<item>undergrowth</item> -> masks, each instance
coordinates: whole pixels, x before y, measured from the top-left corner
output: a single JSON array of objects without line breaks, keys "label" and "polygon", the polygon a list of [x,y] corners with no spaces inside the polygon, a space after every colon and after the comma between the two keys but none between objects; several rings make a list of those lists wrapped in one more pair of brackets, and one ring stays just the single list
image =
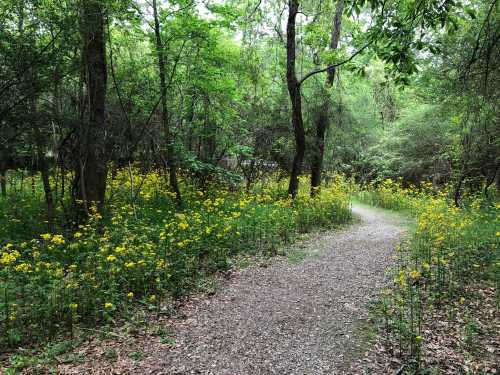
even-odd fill
[{"label": "undergrowth", "polygon": [[[500,281],[500,259],[498,251],[500,243],[500,221],[499,216],[500,204],[478,197],[470,198],[467,205],[458,209],[449,198],[445,188],[440,192],[433,192],[428,185],[420,190],[408,188],[404,189],[395,182],[389,180],[376,187],[371,187],[359,194],[359,199],[376,206],[397,210],[408,210],[416,215],[416,230],[398,246],[396,266],[391,270],[393,277],[393,285],[384,291],[378,305],[382,324],[393,339],[393,345],[397,347],[398,355],[406,359],[405,373],[427,373],[425,368],[426,358],[422,358],[422,349],[426,342],[425,326],[430,312],[436,309],[446,309],[447,305],[454,303],[459,306],[467,303],[467,287],[472,284],[488,285],[497,292],[496,301],[498,307],[498,293]],[[472,337],[474,332],[474,326],[465,324],[464,329]]]},{"label": "undergrowth", "polygon": [[[230,191],[216,187],[203,191],[184,181],[182,209],[177,207],[174,195],[167,190],[163,177],[153,172],[145,174],[135,169],[131,181],[129,171],[123,170],[110,177],[108,211],[103,215],[93,208],[88,222],[80,225],[68,226],[59,225],[56,233],[44,233],[40,217],[32,214],[44,210],[39,180],[33,180],[33,188],[12,190],[6,199],[0,200],[0,205],[5,215],[1,217],[0,258],[0,347],[4,349],[43,342],[55,337],[71,336],[77,326],[93,326],[129,316],[137,305],[153,309],[172,298],[179,298],[191,290],[207,275],[230,267],[231,259],[240,254],[255,254],[274,255],[279,246],[294,241],[300,233],[344,223],[350,220],[349,185],[344,179],[338,176],[313,199],[304,189],[294,202],[287,196],[285,186],[272,180],[255,187],[252,192]],[[58,209],[60,223],[65,211],[62,205]]]}]

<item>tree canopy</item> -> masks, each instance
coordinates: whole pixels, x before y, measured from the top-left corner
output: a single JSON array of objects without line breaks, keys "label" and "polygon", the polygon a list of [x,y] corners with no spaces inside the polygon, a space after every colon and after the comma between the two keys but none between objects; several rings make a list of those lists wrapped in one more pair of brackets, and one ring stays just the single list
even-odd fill
[{"label": "tree canopy", "polygon": [[245,181],[249,187],[258,176],[273,170],[291,176],[289,194],[296,195],[299,176],[310,170],[312,192],[321,185],[321,170],[341,172],[365,182],[400,176],[407,184],[454,182],[458,205],[462,189],[480,190],[498,181],[498,1],[477,1],[462,3],[451,0],[391,1],[365,0],[215,1],[173,0],[152,2],[109,0],[70,2],[4,0],[0,7],[0,98],[0,163],[2,173],[19,167],[40,170],[45,175],[48,211],[55,193],[49,178],[70,173],[70,191],[74,199],[88,212],[87,202],[106,203],[106,176],[110,170],[138,162],[145,168],[163,168],[169,171],[170,187],[182,202],[175,174],[187,175],[202,186],[212,181],[233,185]]}]

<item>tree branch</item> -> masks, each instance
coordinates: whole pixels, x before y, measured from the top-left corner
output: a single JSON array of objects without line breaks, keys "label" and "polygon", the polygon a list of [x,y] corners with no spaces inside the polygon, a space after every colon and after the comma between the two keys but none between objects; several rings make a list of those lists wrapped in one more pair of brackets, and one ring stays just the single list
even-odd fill
[{"label": "tree branch", "polygon": [[370,41],[357,51],[354,53],[347,59],[343,61],[336,64],[330,65],[324,68],[314,70],[306,74],[303,78],[299,80],[299,86],[303,84],[306,80],[317,74],[321,73],[326,72],[331,69],[338,67],[347,63],[351,61],[358,55],[361,53],[373,43],[374,42]]}]

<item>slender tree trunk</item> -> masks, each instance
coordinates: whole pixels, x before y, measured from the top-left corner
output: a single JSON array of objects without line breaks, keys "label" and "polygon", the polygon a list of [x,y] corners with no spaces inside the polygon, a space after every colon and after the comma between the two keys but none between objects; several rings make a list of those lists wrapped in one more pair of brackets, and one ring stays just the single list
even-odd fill
[{"label": "slender tree trunk", "polygon": [[214,164],[216,163],[216,153],[217,149],[216,134],[216,128],[213,121],[210,116],[210,101],[207,95],[204,98],[204,114],[205,112],[203,127],[201,135],[202,145],[202,153],[201,158],[205,163]]},{"label": "slender tree trunk", "polygon": [[0,171],[0,180],[1,194],[3,198],[6,198],[7,196],[7,171],[3,169],[1,170]]},{"label": "slender tree trunk", "polygon": [[75,171],[76,200],[84,201],[84,205],[97,204],[98,209],[102,210],[105,198],[107,173],[108,169],[108,154],[106,148],[106,138],[105,119],[107,79],[105,29],[105,7],[102,0],[87,0],[82,2],[81,25],[81,32],[83,44],[82,50],[83,74],[87,89],[86,98],[88,102],[88,122],[82,124],[78,137],[79,146],[81,151],[80,160]]},{"label": "slender tree trunk", "polygon": [[[323,167],[324,153],[325,137],[330,121],[330,102],[328,93],[325,93],[324,100],[316,121],[316,127],[315,148],[311,165],[311,197],[317,194],[321,185],[321,178]],[[331,50],[336,50],[338,47],[341,29],[342,16],[344,7],[344,0],[338,0],[336,7],[336,11],[333,20],[330,47]],[[335,77],[335,66],[327,70],[326,89],[331,88],[333,85]]]},{"label": "slender tree trunk", "polygon": [[51,184],[50,183],[50,176],[49,165],[45,156],[42,139],[42,135],[37,125],[36,120],[33,125],[33,133],[34,131],[38,167],[40,171],[41,175],[45,198],[47,209],[47,228],[49,233],[52,233],[54,228],[54,219],[55,215],[54,210],[54,201]]},{"label": "slender tree trunk", "polygon": [[190,103],[188,115],[186,120],[188,125],[187,147],[188,151],[195,151],[194,148],[194,137],[193,128],[192,124],[194,120],[194,108],[195,104],[194,97]]},{"label": "slender tree trunk", "polygon": [[[49,165],[45,153],[45,144],[44,135],[40,128],[40,124],[38,120],[37,101],[37,96],[34,94],[31,100],[31,118],[33,143],[36,151],[36,161],[34,170],[33,171],[35,177],[36,171],[39,170],[41,174],[42,183],[43,187],[47,210],[47,229],[49,233],[52,233],[54,228],[54,201],[51,184],[50,183],[50,176]],[[31,91],[36,92],[36,86],[37,78],[33,74]]]},{"label": "slender tree trunk", "polygon": [[299,0],[289,0],[289,12],[287,26],[287,85],[291,101],[292,113],[292,123],[294,130],[296,148],[289,183],[288,194],[295,198],[298,192],[299,184],[299,177],[301,173],[305,152],[305,134],[302,113],[302,106],[300,84],[297,78],[296,71],[296,17],[298,13],[299,5]]},{"label": "slender tree trunk", "polygon": [[311,196],[315,196],[319,191],[321,184],[323,165],[325,137],[330,119],[330,105],[327,94],[325,93],[326,98],[319,110],[321,112],[317,114],[316,123],[316,130],[314,142],[315,148],[313,152],[311,164]]},{"label": "slender tree trunk", "polygon": [[169,116],[167,102],[167,90],[164,48],[161,36],[161,30],[158,13],[157,1],[153,0],[152,4],[153,8],[156,44],[156,48],[158,56],[158,65],[160,80],[160,92],[161,98],[162,118],[165,140],[167,143],[167,164],[169,171],[169,177],[170,189],[175,193],[178,205],[181,205],[182,201],[181,195],[178,184],[177,175],[177,170],[173,146],[174,146],[173,138],[170,131]]},{"label": "slender tree trunk", "polygon": [[[41,172],[41,175],[47,209],[47,228],[49,233],[53,232],[54,212],[53,196],[49,176],[49,167],[46,159],[44,147],[44,135],[40,129],[40,124],[38,118],[38,114],[37,105],[39,88],[38,85],[38,76],[34,70],[30,76],[30,81],[26,88],[28,92],[31,92],[28,110],[31,118],[32,133],[31,131],[32,143],[35,147],[36,153],[35,161],[32,166],[32,186],[33,194],[35,191],[35,178],[37,169]],[[21,35],[24,35],[24,18],[25,14],[24,3],[20,3],[19,12],[20,17],[18,26]]]},{"label": "slender tree trunk", "polygon": [[454,202],[456,207],[460,207],[461,191],[464,179],[465,179],[465,175],[462,173],[460,176],[458,181],[455,186],[454,197]]},{"label": "slender tree trunk", "polygon": [[[340,36],[341,30],[342,18],[344,7],[344,0],[338,0],[336,7],[336,11],[333,20],[330,47],[331,50],[336,50],[338,47]],[[330,87],[334,84],[335,73],[336,72],[335,67],[331,67],[327,72],[327,86]]]}]

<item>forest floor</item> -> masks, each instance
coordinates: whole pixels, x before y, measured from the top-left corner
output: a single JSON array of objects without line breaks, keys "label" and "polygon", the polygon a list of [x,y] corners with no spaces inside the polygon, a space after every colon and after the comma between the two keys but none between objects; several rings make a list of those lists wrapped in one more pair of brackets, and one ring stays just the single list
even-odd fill
[{"label": "forest floor", "polygon": [[58,365],[58,370],[65,374],[241,374],[349,374],[362,373],[362,357],[369,344],[369,302],[376,297],[385,282],[385,271],[391,262],[391,253],[405,232],[408,222],[400,216],[384,211],[355,204],[352,210],[359,219],[351,226],[313,236],[287,250],[287,256],[274,259],[242,269],[234,270],[228,280],[223,280],[215,292],[192,297],[177,310],[175,317],[161,318],[146,330],[114,334],[107,340],[96,338],[85,343],[73,353],[80,360]]}]

